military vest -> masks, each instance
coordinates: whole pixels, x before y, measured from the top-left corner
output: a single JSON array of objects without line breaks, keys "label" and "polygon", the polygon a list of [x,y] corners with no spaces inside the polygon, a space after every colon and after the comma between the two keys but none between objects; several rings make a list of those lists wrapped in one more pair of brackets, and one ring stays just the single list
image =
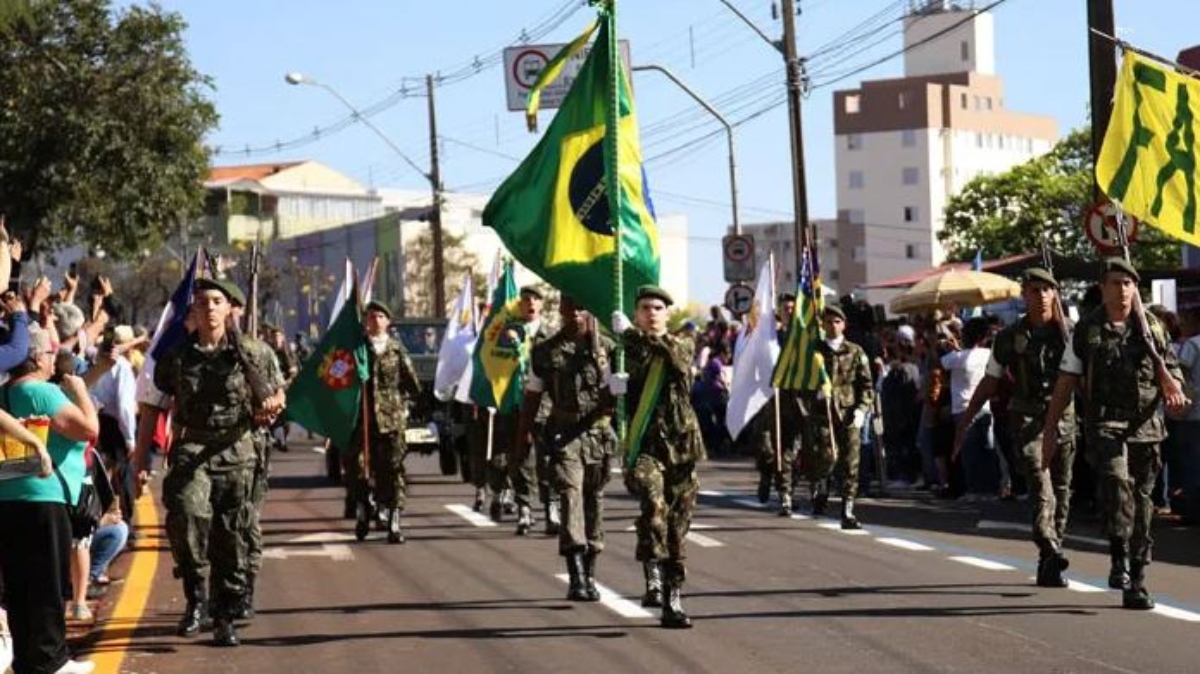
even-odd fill
[{"label": "military vest", "polygon": [[[168,355],[156,366],[164,370],[156,373],[156,382],[162,377],[168,385],[164,388],[174,396],[173,423],[183,428],[199,432],[226,433],[249,428],[252,420],[252,396],[243,363],[236,348],[227,340],[211,351],[200,348],[195,337],[191,337]],[[251,356],[263,353],[249,340],[242,340],[242,351]]]},{"label": "military vest", "polygon": [[1149,442],[1162,440],[1163,426],[1158,410],[1161,399],[1148,339],[1153,339],[1159,354],[1166,354],[1169,347],[1162,327],[1151,313],[1146,315],[1152,335],[1143,335],[1132,314],[1124,325],[1109,323],[1104,308],[1100,307],[1081,319],[1073,335],[1073,349],[1084,365],[1085,388],[1089,423],[1128,431],[1132,440]]},{"label": "military vest", "polygon": [[[868,358],[864,350],[857,344],[844,340],[838,350],[834,350],[824,341],[819,342],[817,347],[824,359],[824,365],[831,382],[831,400],[836,414],[843,414],[848,411],[858,408],[865,410],[871,406],[874,394]],[[820,406],[815,406],[814,412],[823,413]]]},{"label": "military vest", "polygon": [[1021,414],[1033,416],[1045,413],[1054,388],[1066,343],[1061,329],[1055,323],[1035,328],[1026,316],[1022,316],[1016,323],[1000,331],[995,338],[992,353],[993,357],[1013,375],[1014,387],[1010,409]]},{"label": "military vest", "polygon": [[614,346],[611,340],[601,337],[601,348],[598,354],[594,349],[591,338],[580,340],[561,333],[535,346],[531,359],[531,370],[544,382],[546,395],[542,398],[551,398],[550,423],[553,431],[562,431],[582,422],[588,425],[606,422],[611,402],[604,379],[609,367]]}]

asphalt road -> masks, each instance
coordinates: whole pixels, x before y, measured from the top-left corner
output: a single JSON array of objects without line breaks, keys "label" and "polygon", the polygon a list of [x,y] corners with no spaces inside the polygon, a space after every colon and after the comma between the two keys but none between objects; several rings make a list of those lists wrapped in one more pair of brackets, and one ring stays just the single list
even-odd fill
[{"label": "asphalt road", "polygon": [[264,522],[269,555],[259,584],[258,618],[241,632],[242,648],[214,649],[205,638],[189,641],[172,634],[183,601],[157,526],[143,528],[143,542],[160,549],[160,561],[142,618],[117,624],[87,646],[94,652],[125,650],[121,672],[281,672],[569,672],[632,671],[743,672],[1200,672],[1200,532],[1183,526],[1157,526],[1158,556],[1148,576],[1161,608],[1152,614],[1121,610],[1119,593],[1103,589],[1108,559],[1091,522],[1072,525],[1070,590],[1039,589],[1032,582],[1036,553],[1024,530],[1025,506],[1019,503],[947,504],[916,496],[862,501],[859,514],[866,525],[864,532],[842,533],[833,520],[785,519],[757,506],[751,495],[755,479],[748,462],[712,462],[701,473],[703,494],[692,537],[685,605],[696,625],[691,631],[668,631],[638,603],[642,573],[633,558],[635,503],[625,495],[618,476],[608,487],[607,544],[597,575],[608,591],[600,604],[566,602],[565,574],[554,539],[541,534],[517,538],[512,518],[498,526],[468,513],[473,489],[452,477],[440,477],[433,457],[410,456],[411,491],[404,546],[386,545],[380,532],[361,543],[351,540],[352,523],[341,519],[342,491],[322,478],[322,457],[306,444],[277,456]]}]

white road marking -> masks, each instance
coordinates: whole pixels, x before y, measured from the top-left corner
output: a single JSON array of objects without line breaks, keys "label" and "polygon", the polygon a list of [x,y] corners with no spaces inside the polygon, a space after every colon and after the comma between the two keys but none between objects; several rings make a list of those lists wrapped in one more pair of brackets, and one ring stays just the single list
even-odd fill
[{"label": "white road marking", "polygon": [[1189,622],[1200,622],[1200,614],[1168,605],[1158,604],[1151,612],[1167,617],[1182,620]]},{"label": "white road marking", "polygon": [[723,498],[727,495],[723,492],[711,490],[701,490],[698,495],[713,498]]},{"label": "white road marking", "polygon": [[710,537],[690,531],[685,538],[698,545],[705,548],[722,547],[725,545],[720,541]]},{"label": "white road marking", "polygon": [[1006,571],[1015,570],[1015,567],[1005,564],[981,558],[969,556],[952,556],[948,559],[987,570],[1002,571]]},{"label": "white road marking", "polygon": [[494,527],[498,524],[490,519],[490,518],[480,513],[475,512],[472,508],[461,504],[446,504],[444,508],[458,515],[477,527]]},{"label": "white road marking", "polygon": [[870,534],[866,529],[851,529],[845,530],[841,528],[840,522],[823,522],[818,524],[819,527],[824,529],[836,531],[846,535],[859,536],[866,536]]},{"label": "white road marking", "polygon": [[324,455],[326,454],[326,450],[324,446],[317,445],[312,447],[312,451],[319,454]]},{"label": "white road marking", "polygon": [[[717,529],[716,525],[706,524],[708,523],[692,522],[690,525],[690,530],[706,530]],[[636,531],[636,525],[630,525],[625,528],[625,531]]]},{"label": "white road marking", "polygon": [[769,507],[770,503],[765,504],[760,502],[755,498],[737,498],[732,500],[733,503],[754,509],[765,509]]},{"label": "white road marking", "polygon": [[1107,589],[1086,583],[1068,579],[1068,589],[1079,592],[1086,593],[1103,593],[1107,591]]},{"label": "white road marking", "polygon": [[349,546],[344,544],[322,544],[318,547],[303,549],[294,549],[279,547],[269,547],[262,551],[262,558],[283,560],[300,557],[326,557],[334,561],[352,561],[354,556]]},{"label": "white road marking", "polygon": [[[600,594],[600,603],[622,617],[631,618],[655,618],[652,613],[633,601],[625,598],[616,593],[601,583],[595,583]],[[565,583],[569,583],[569,576],[565,574],[557,574],[556,578]]]},{"label": "white road marking", "polygon": [[801,521],[813,519],[810,516],[798,513],[793,513],[790,517],[790,519]]},{"label": "white road marking", "polygon": [[[977,529],[992,530],[1005,530],[1026,533],[1030,531],[1030,526],[1021,523],[1000,521],[984,520],[980,520],[976,526]],[[1067,534],[1066,539],[1090,544],[1094,545],[1108,547],[1108,541],[1103,539],[1073,534]]]},{"label": "white road marking", "polygon": [[935,548],[923,544],[899,538],[887,537],[883,537],[875,539],[880,543],[894,547],[912,551],[931,551]]}]

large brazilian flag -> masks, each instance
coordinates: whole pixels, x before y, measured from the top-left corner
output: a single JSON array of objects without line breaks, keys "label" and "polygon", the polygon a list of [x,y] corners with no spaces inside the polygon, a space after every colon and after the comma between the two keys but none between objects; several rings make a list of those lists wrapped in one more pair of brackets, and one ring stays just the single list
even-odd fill
[{"label": "large brazilian flag", "polygon": [[644,172],[629,80],[619,59],[614,74],[608,60],[610,33],[607,21],[599,21],[551,61],[531,94],[530,111],[536,115],[537,91],[561,71],[562,64],[581,49],[598,26],[599,33],[581,70],[542,139],[511,176],[497,189],[483,212],[483,223],[495,230],[513,256],[522,264],[598,316],[608,317],[617,307],[612,282],[616,245],[605,176],[607,153],[605,138],[610,83],[615,76],[619,88],[618,171],[622,197],[619,209],[622,245],[624,309],[632,309],[638,286],[659,283],[660,252],[655,217]]}]

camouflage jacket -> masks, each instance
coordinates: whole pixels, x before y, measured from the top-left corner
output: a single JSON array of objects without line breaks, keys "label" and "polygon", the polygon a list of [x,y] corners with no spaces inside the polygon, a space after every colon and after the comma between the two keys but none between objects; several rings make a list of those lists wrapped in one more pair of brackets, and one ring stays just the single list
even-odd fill
[{"label": "camouflage jacket", "polygon": [[631,416],[638,407],[653,359],[662,357],[664,366],[664,382],[659,400],[652,413],[642,444],[642,453],[655,457],[668,466],[696,462],[705,458],[705,450],[700,433],[698,420],[691,405],[690,392],[692,381],[691,369],[694,347],[690,339],[670,335],[650,336],[632,327],[623,334],[627,369],[630,376],[627,407]]},{"label": "camouflage jacket", "polygon": [[366,387],[368,399],[368,408],[371,412],[372,430],[382,433],[400,433],[406,429],[408,412],[406,403],[420,394],[420,385],[413,365],[403,345],[397,339],[389,338],[382,353],[377,354],[368,341],[367,345],[369,378]]},{"label": "camouflage jacket", "polygon": [[1169,346],[1164,328],[1154,316],[1147,312],[1146,316],[1151,335],[1143,335],[1133,316],[1123,324],[1109,323],[1104,307],[1100,307],[1082,318],[1076,327],[1072,339],[1073,351],[1083,364],[1087,426],[1092,430],[1121,436],[1128,442],[1157,442],[1165,439],[1165,426],[1160,408],[1162,400],[1148,340],[1152,339],[1156,350],[1162,356],[1170,374],[1182,383],[1184,378],[1173,350]]},{"label": "camouflage jacket", "polygon": [[[1045,414],[1054,388],[1066,343],[1062,329],[1056,323],[1039,327],[1032,325],[1027,316],[1022,316],[1017,322],[1001,330],[994,339],[992,356],[1012,377],[1014,386],[1009,409],[1013,412],[1027,416],[1040,416]],[[1073,418],[1073,409],[1068,409],[1067,414]],[[1072,328],[1068,323],[1067,330]]]},{"label": "camouflage jacket", "polygon": [[613,356],[615,343],[607,337],[600,337],[600,354],[595,351],[590,337],[579,340],[560,332],[558,334],[536,345],[532,352],[530,363],[531,372],[544,383],[544,399],[550,399],[550,415],[547,429],[553,433],[569,432],[575,428],[607,425],[614,404],[604,380]]},{"label": "camouflage jacket", "polygon": [[[824,366],[830,378],[832,410],[835,418],[846,419],[856,411],[868,412],[874,400],[874,391],[869,360],[864,350],[859,345],[844,339],[836,352],[824,340],[818,343],[817,348],[824,358]],[[810,409],[815,415],[825,416],[825,406],[822,404],[811,405]]]}]

